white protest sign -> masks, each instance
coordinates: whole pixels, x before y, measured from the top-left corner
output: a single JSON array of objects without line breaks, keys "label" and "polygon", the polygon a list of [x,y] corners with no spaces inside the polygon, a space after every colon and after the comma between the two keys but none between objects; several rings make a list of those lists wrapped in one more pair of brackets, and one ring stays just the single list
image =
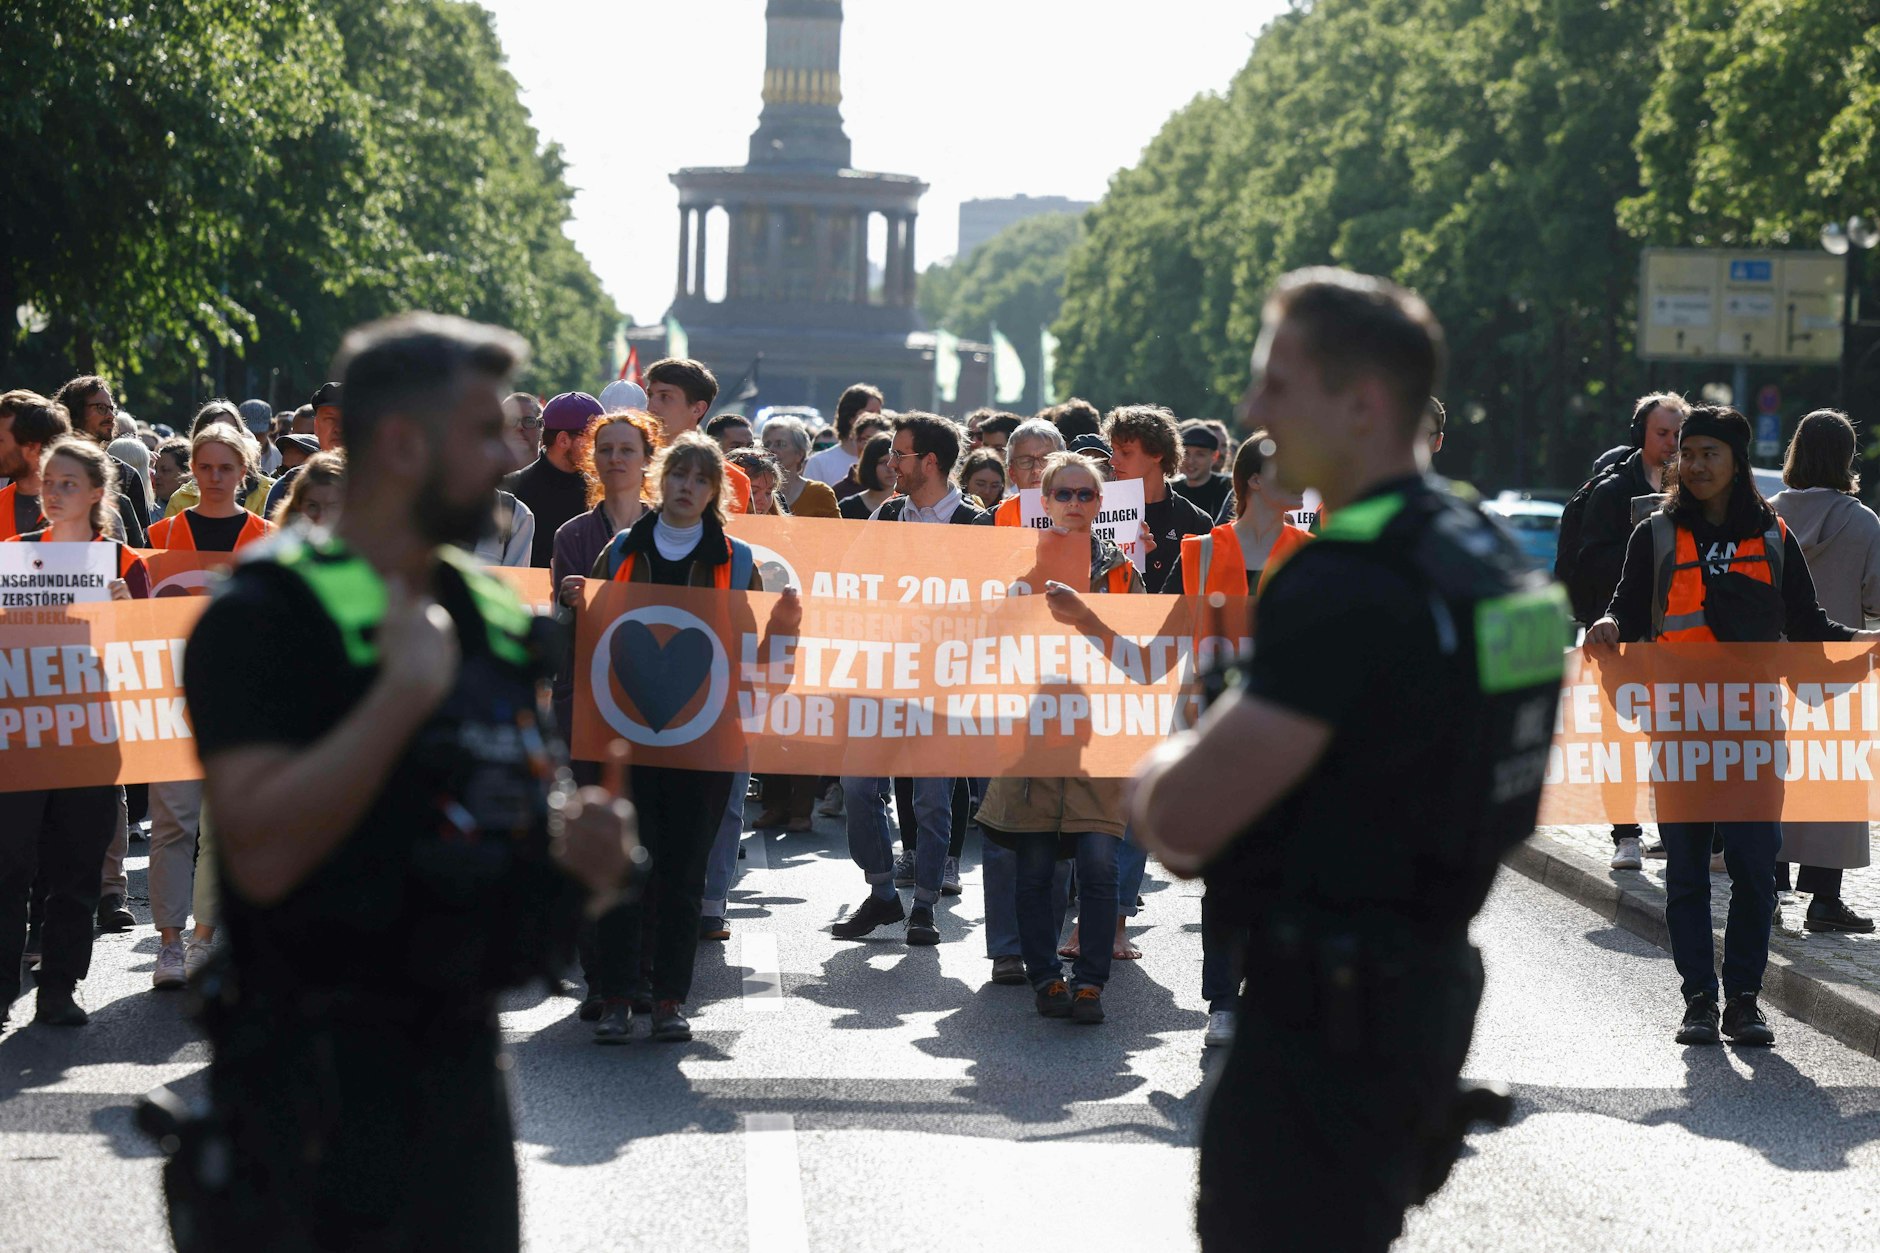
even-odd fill
[{"label": "white protest sign", "polygon": [[60,542],[0,543],[0,610],[54,606],[110,601],[108,584],[118,577],[116,545],[105,543]]},{"label": "white protest sign", "polygon": [[[1115,543],[1130,559],[1139,573],[1145,569],[1147,555],[1142,542],[1142,531],[1145,509],[1143,486],[1139,479],[1103,483],[1100,511],[1092,526],[1094,533]],[[1020,493],[1021,525],[1041,529],[1050,527],[1040,489],[1022,489]]]}]

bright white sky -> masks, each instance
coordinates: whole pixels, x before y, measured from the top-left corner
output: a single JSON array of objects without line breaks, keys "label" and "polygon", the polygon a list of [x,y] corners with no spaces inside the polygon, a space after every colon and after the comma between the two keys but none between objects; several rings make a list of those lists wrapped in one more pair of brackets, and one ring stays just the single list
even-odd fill
[{"label": "bright white sky", "polygon": [[[1221,91],[1248,57],[1253,36],[1284,4],[1277,0],[847,0],[843,42],[844,114],[856,168],[917,175],[929,184],[917,237],[920,267],[954,253],[961,200],[1022,194],[1099,199],[1114,171],[1132,164],[1169,114],[1203,91]],[[539,133],[564,145],[577,193],[570,232],[624,312],[642,322],[658,320],[671,299],[677,262],[677,195],[667,176],[686,166],[742,165],[761,105],[765,0],[481,0],[496,16],[498,30]]]}]

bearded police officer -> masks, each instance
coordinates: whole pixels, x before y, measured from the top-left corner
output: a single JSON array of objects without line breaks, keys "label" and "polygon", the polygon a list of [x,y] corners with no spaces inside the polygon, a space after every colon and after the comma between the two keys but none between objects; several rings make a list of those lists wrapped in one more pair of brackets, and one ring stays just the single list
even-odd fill
[{"label": "bearded police officer", "polygon": [[1438,1187],[1460,1145],[1458,1075],[1469,1044],[1483,976],[1466,927],[1485,899],[1501,854],[1532,832],[1567,642],[1564,600],[1478,512],[1423,476],[1418,426],[1443,369],[1443,332],[1422,300],[1386,281],[1334,270],[1305,270],[1284,278],[1269,301],[1255,358],[1251,422],[1272,432],[1283,490],[1319,489],[1330,515],[1319,540],[1291,557],[1262,596],[1253,652],[1239,679],[1193,732],[1177,736],[1143,766],[1133,801],[1136,830],[1177,873],[1201,873],[1247,935],[1248,987],[1234,1044],[1217,1077],[1202,1131],[1198,1224],[1204,1249],[1385,1249],[1400,1232],[1404,1210]]},{"label": "bearded police officer", "polygon": [[337,534],[290,534],[237,570],[191,636],[184,679],[215,820],[229,960],[202,982],[213,1051],[210,1116],[180,1128],[166,1180],[178,1248],[515,1250],[519,1243],[517,1183],[495,995],[558,968],[586,901],[619,888],[634,857],[631,811],[599,788],[571,792],[546,713],[544,645],[516,597],[451,546],[477,539],[508,461],[501,401],[526,349],[514,334],[452,318],[408,315],[353,331],[336,365],[347,395],[348,494]]}]

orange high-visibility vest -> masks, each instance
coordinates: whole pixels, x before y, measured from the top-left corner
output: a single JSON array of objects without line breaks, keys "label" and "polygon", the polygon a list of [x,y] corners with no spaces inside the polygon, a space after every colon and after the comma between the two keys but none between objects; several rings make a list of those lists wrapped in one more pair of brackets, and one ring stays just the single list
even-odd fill
[{"label": "orange high-visibility vest", "polygon": [[[1250,592],[1241,541],[1232,523],[1218,525],[1209,534],[1186,536],[1182,541],[1183,592],[1188,595],[1219,594],[1244,597]],[[1313,538],[1310,532],[1285,524],[1276,538],[1261,576],[1260,585],[1262,590],[1282,561]]]},{"label": "orange high-visibility vest", "polygon": [[[15,499],[17,495],[17,484],[10,484],[0,490],[0,539],[15,538],[21,534],[15,523]],[[39,522],[44,523],[43,511]]]},{"label": "orange high-visibility vest", "polygon": [[994,513],[994,525],[1016,527],[1022,524],[1020,497],[1016,493],[997,504]]},{"label": "orange high-visibility vest", "polygon": [[743,514],[748,512],[752,491],[750,479],[743,469],[727,462],[725,468],[730,497],[726,504],[726,513]]},{"label": "orange high-visibility vest", "polygon": [[[1700,558],[1692,531],[1677,525],[1668,585],[1655,639],[1666,642],[1709,642],[1717,640],[1705,617],[1706,590],[1703,567],[1708,563]],[[1778,518],[1775,527],[1760,535],[1738,542],[1734,554],[1727,561],[1728,570],[1773,586],[1781,558],[1771,554],[1771,548],[1781,549],[1787,534],[1786,523]]]},{"label": "orange high-visibility vest", "polygon": [[[191,510],[186,510],[151,524],[148,534],[150,547],[183,551],[198,551],[189,521]],[[235,551],[263,538],[272,530],[271,525],[254,513],[244,510],[247,515],[234,546]]]},{"label": "orange high-visibility vest", "polygon": [[1108,570],[1106,577],[1106,593],[1111,594],[1126,594],[1130,589],[1130,577],[1133,567],[1128,562]]}]

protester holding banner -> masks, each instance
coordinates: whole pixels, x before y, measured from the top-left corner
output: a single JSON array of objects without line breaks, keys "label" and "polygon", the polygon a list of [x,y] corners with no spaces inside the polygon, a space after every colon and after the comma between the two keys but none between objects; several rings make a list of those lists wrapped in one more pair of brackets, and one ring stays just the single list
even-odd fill
[{"label": "protester holding banner", "polygon": [[[691,989],[707,861],[730,797],[732,774],[636,765],[631,771],[632,793],[639,813],[640,837],[653,862],[642,897],[614,908],[600,920],[597,937],[597,974],[603,1006],[594,1034],[598,1043],[625,1043],[630,1037],[634,1001],[650,1002],[653,1040],[691,1040],[691,1028],[682,1009]],[[652,476],[660,495],[660,505],[613,539],[593,565],[592,578],[635,583],[762,591],[751,548],[725,533],[728,483],[723,452],[707,435],[691,429],[675,438],[661,451]],[[643,953],[650,945],[650,960],[643,969]]]},{"label": "protester holding banner", "polygon": [[[0,792],[0,1024],[20,992],[19,975],[27,928],[28,899],[37,881],[45,895],[35,1021],[56,1026],[84,1026],[89,1017],[75,1000],[75,987],[89,973],[95,920],[101,908],[102,868],[120,827],[121,787],[110,785]],[[130,549],[110,537],[116,463],[91,440],[66,433],[48,447],[37,475],[47,527],[9,540],[16,543],[107,544],[115,548],[114,575],[105,587],[113,601],[149,596],[150,584],[144,564]],[[29,406],[21,401],[13,420]]]},{"label": "protester holding banner", "polygon": [[[1067,984],[1057,948],[1064,908],[1056,893],[1057,864],[1066,858],[1075,862],[1080,922],[1091,921],[1098,935],[1106,935],[1117,909],[1117,865],[1125,823],[1121,779],[999,777],[990,780],[977,820],[989,838],[1014,852],[1017,931],[1026,973],[1039,1014],[1089,1025],[1103,1022],[1102,992],[1111,972],[1110,946],[1098,943],[1082,945]],[[1053,530],[1089,543],[1091,558],[1087,591],[1106,594],[1141,593],[1143,582],[1119,547],[1090,533],[1102,499],[1102,482],[1087,460],[1063,451],[1048,458],[1041,484]],[[1046,589],[1054,611],[1068,615],[1086,611],[1080,590],[1055,584]]]},{"label": "protester holding banner", "polygon": [[1182,586],[1177,569],[1183,536],[1207,534],[1213,527],[1212,517],[1169,489],[1169,478],[1177,472],[1181,455],[1181,438],[1174,415],[1164,407],[1133,404],[1112,411],[1105,420],[1103,435],[1111,450],[1110,460],[1117,480],[1140,479],[1143,485],[1145,511],[1144,524],[1148,544],[1144,580],[1149,592],[1173,592]]},{"label": "protester holding banner", "polygon": [[884,431],[872,435],[863,446],[860,459],[853,472],[859,482],[859,490],[839,501],[839,513],[843,518],[856,521],[865,521],[894,495],[897,479],[892,458],[893,438]]},{"label": "protester holding banner", "polygon": [[[1788,448],[1782,473],[1787,489],[1770,498],[1771,505],[1793,533],[1806,558],[1823,609],[1833,620],[1849,623],[1880,620],[1880,518],[1859,501],[1858,438],[1849,417],[1838,410],[1823,409],[1803,417]],[[1868,866],[1870,829],[1865,817],[1843,822],[1783,822],[1778,888],[1789,891],[1790,863],[1800,863],[1793,887],[1811,897],[1804,921],[1805,930],[1867,934],[1875,930],[1874,920],[1854,912],[1842,900],[1843,870]]]},{"label": "protester holding banner", "polygon": [[[1880,639],[1880,631],[1855,630],[1831,619],[1819,604],[1807,561],[1794,534],[1756,490],[1748,457],[1752,431],[1748,419],[1728,407],[1700,406],[1689,411],[1680,430],[1675,482],[1663,507],[1636,527],[1627,546],[1622,575],[1605,615],[1586,630],[1586,644],[1595,648],[1642,640],[1674,642],[1844,641]],[[1666,925],[1687,1008],[1676,1037],[1680,1044],[1716,1044],[1719,1030],[1739,1044],[1773,1044],[1774,1034],[1758,1008],[1775,900],[1776,864],[1783,837],[1778,821],[1659,822],[1666,855]],[[1713,836],[1721,837],[1732,890],[1724,941],[1721,1021],[1710,908],[1709,862]]]},{"label": "protester holding banner", "polygon": [[[182,933],[189,917],[195,892],[202,785],[197,779],[151,783],[150,794],[152,822],[148,872],[152,919],[161,941],[151,983],[158,990],[177,990],[185,985],[190,967],[190,950],[200,948],[195,964],[200,964],[214,938],[215,918],[199,916],[187,944]],[[151,525],[151,547],[200,552],[235,552],[263,538],[272,530],[268,522],[236,503],[236,493],[254,469],[258,451],[251,437],[240,426],[212,420],[191,438],[190,463],[200,502]]]}]

